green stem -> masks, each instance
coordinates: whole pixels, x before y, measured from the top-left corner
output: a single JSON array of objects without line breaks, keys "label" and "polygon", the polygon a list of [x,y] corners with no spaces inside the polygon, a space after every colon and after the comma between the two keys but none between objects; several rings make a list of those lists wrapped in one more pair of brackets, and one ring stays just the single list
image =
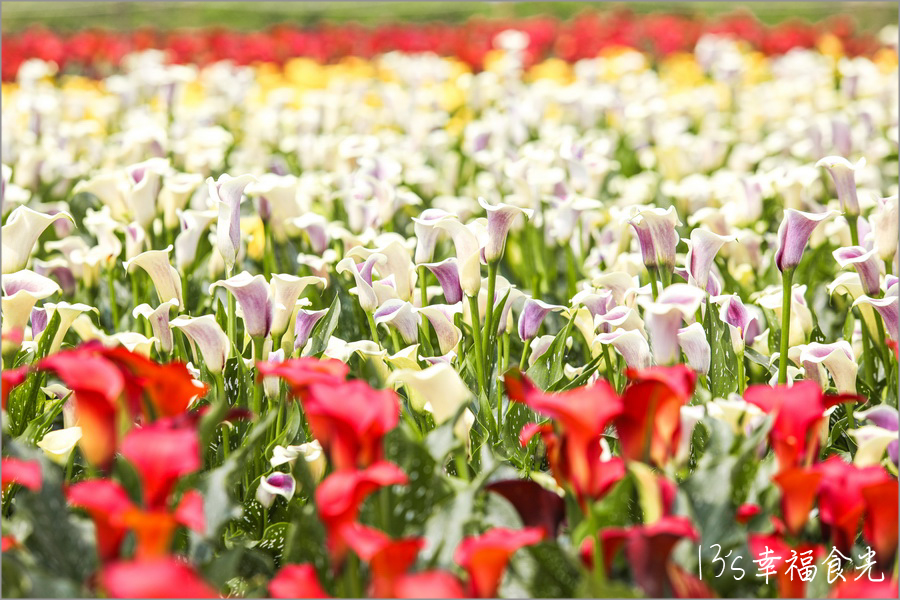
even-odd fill
[{"label": "green stem", "polygon": [[[256,415],[261,416],[261,405],[262,381],[254,381],[253,402],[253,411]],[[254,360],[254,369],[258,371],[257,363],[262,361],[264,338],[253,338]]]},{"label": "green stem", "polygon": [[741,350],[737,356],[737,368],[738,382],[739,386],[738,391],[741,396],[744,394],[746,387],[744,356],[743,346]]},{"label": "green stem", "polygon": [[483,340],[484,372],[486,375],[492,372],[490,361],[493,357],[492,346],[492,341],[495,336],[494,327],[492,330],[494,306],[495,302],[494,298],[495,294],[496,279],[499,265],[499,260],[488,263],[488,277],[487,298],[485,319],[482,340]]},{"label": "green stem", "polygon": [[593,538],[593,573],[598,589],[603,589],[606,581],[605,565],[603,554],[603,549],[601,544],[600,525],[592,505],[588,505],[587,509],[590,527],[590,534]]},{"label": "green stem", "polygon": [[618,390],[618,386],[617,377],[613,367],[608,344],[603,344],[603,352],[606,369],[607,379],[614,389]]},{"label": "green stem", "polygon": [[887,275],[892,275],[893,267],[893,260],[894,259],[891,258],[884,260],[885,266],[885,270]]},{"label": "green stem", "polygon": [[778,382],[780,386],[787,384],[787,372],[790,331],[791,307],[792,281],[794,269],[790,268],[782,272],[783,293],[781,338],[780,349]]},{"label": "green stem", "polygon": [[567,289],[568,297],[571,298],[577,293],[577,268],[574,253],[570,244],[568,242],[565,246],[565,252],[567,272]]},{"label": "green stem", "polygon": [[533,340],[529,339],[524,342],[524,344],[519,364],[519,370],[524,372],[528,354],[529,353],[530,347],[532,341]]},{"label": "green stem", "polygon": [[114,276],[113,269],[111,266],[107,271],[107,278],[111,315],[112,323],[111,332],[115,333],[118,327],[119,317],[117,301],[114,286]]},{"label": "green stem", "polygon": [[852,245],[857,246],[859,245],[858,226],[858,215],[845,215],[848,222],[850,229]]},{"label": "green stem", "polygon": [[[227,334],[230,340],[237,346],[236,333],[236,308],[234,295],[229,292],[227,295]],[[226,273],[226,278],[230,278],[232,273],[233,269],[228,269]]]},{"label": "green stem", "polygon": [[653,300],[656,301],[658,297],[658,290],[656,277],[657,269],[656,267],[648,267],[649,278]]},{"label": "green stem", "polygon": [[372,313],[367,312],[366,314],[369,326],[370,332],[372,336],[373,341],[380,346],[379,335],[378,337],[377,327],[374,321],[374,318]]},{"label": "green stem", "polygon": [[[426,281],[427,269],[423,266],[418,266],[418,281],[420,292],[421,309],[428,305],[427,296],[427,279]],[[430,344],[431,343],[429,327],[424,322],[422,328],[425,340]]]},{"label": "green stem", "polygon": [[476,375],[480,393],[485,390],[484,360],[480,324],[480,319],[477,296],[468,296],[471,314],[473,343],[476,354]]},{"label": "green stem", "polygon": [[389,328],[391,338],[394,351],[395,354],[400,352],[401,348],[400,341],[397,332],[396,328]]},{"label": "green stem", "polygon": [[[864,363],[864,377],[870,389],[874,391],[875,375],[875,367],[873,359],[873,354],[874,350],[872,337],[865,320],[860,312],[860,320],[862,332],[863,355]],[[877,322],[878,316],[875,317]]]}]

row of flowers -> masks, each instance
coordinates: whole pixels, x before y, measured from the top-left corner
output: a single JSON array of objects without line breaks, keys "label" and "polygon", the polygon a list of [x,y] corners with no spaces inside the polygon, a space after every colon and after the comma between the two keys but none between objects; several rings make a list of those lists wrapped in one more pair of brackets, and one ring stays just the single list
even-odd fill
[{"label": "row of flowers", "polygon": [[161,31],[147,28],[129,32],[83,30],[67,35],[36,27],[3,35],[3,81],[13,80],[23,62],[32,57],[54,62],[64,71],[97,75],[110,73],[128,53],[153,49],[165,50],[175,63],[203,65],[227,59],[242,65],[254,63],[282,63],[294,57],[306,57],[324,63],[350,56],[366,58],[393,51],[411,53],[428,52],[455,57],[475,69],[481,69],[495,48],[493,41],[498,33],[511,28],[528,34],[524,55],[527,66],[553,56],[571,62],[595,56],[604,48],[631,47],[658,56],[691,51],[702,34],[730,35],[768,55],[784,53],[793,48],[825,47],[830,52],[867,56],[892,43],[889,31],[885,42],[871,33],[859,32],[849,17],[836,17],[818,24],[795,20],[767,27],[747,12],[737,12],[710,19],[678,14],[635,14],[626,9],[613,11],[588,11],[568,21],[547,17],[513,20],[473,20],[463,24],[410,24],[398,23],[369,27],[352,24],[320,25],[309,29],[281,24],[266,32],[245,32],[222,29]]},{"label": "row of flowers", "polygon": [[[768,58],[727,36],[704,35],[692,51],[659,62],[627,48],[580,61],[527,68],[527,33],[505,30],[494,41],[499,52],[482,73],[433,55],[393,53],[350,64],[293,63],[291,68],[171,65],[154,52],[133,55],[101,83],[53,77],[55,65],[33,59],[3,91],[2,283],[4,595],[206,596],[625,596],[896,596],[898,255],[896,54],[851,58],[801,48]],[[840,579],[809,576],[836,554],[866,570]],[[716,577],[724,559],[760,572],[740,579]],[[790,569],[803,556],[806,577]]]}]

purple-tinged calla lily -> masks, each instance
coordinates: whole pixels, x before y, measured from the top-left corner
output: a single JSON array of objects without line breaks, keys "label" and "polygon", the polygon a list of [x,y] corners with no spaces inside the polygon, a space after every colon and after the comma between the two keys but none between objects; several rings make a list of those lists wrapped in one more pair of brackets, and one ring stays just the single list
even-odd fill
[{"label": "purple-tinged calla lily", "polygon": [[799,363],[805,367],[815,365],[822,365],[830,373],[838,392],[842,394],[855,394],[858,365],[849,342],[843,340],[837,342],[826,344],[814,342],[801,347],[802,349],[799,355]]},{"label": "purple-tinged calla lily", "polygon": [[[117,233],[122,229],[122,225],[113,219],[108,207],[104,207],[98,211],[89,208],[82,222],[84,226],[97,240],[97,244],[89,252],[101,256],[104,266],[110,265],[120,256],[122,249],[122,244]],[[48,250],[51,244],[48,243]]]},{"label": "purple-tinged calla lily", "polygon": [[144,252],[129,261],[125,261],[123,265],[128,273],[132,272],[134,267],[140,267],[150,276],[158,295],[160,302],[164,302],[175,299],[179,306],[183,306],[182,287],[180,274],[169,262],[169,253],[172,249],[171,245],[164,250],[152,250]]},{"label": "purple-tinged calla lily", "polygon": [[272,325],[273,315],[273,305],[269,292],[269,286],[264,277],[260,274],[253,276],[248,271],[244,271],[226,280],[220,280],[210,285],[209,290],[210,295],[218,287],[224,288],[233,295],[240,308],[246,334],[255,339],[261,339],[268,336]]},{"label": "purple-tinged calla lily", "polygon": [[524,209],[514,205],[501,203],[495,206],[490,205],[482,198],[478,198],[479,204],[487,212],[488,228],[487,242],[485,246],[484,255],[486,262],[491,263],[500,259],[504,251],[508,234],[515,220],[519,215],[523,215],[529,220],[533,215],[533,209]]},{"label": "purple-tinged calla lily", "polygon": [[775,255],[776,265],[780,271],[792,270],[799,264],[806,246],[813,231],[821,222],[837,214],[837,211],[829,211],[822,213],[812,213],[804,212],[793,209],[787,209],[778,230],[778,248]]},{"label": "purple-tinged calla lily", "polygon": [[618,306],[611,309],[603,315],[597,315],[594,319],[594,326],[602,331],[607,332],[617,329],[622,329],[628,331],[635,330],[639,332],[643,335],[644,331],[644,322],[636,309],[625,306]]},{"label": "purple-tinged calla lily", "polygon": [[2,264],[2,274],[7,275],[25,268],[37,241],[46,228],[59,219],[67,219],[74,223],[73,217],[65,212],[58,212],[52,215],[43,214],[25,206],[20,206],[13,210],[0,232],[0,245],[2,245],[2,256],[0,260]]},{"label": "purple-tinged calla lily", "polygon": [[703,290],[687,284],[676,283],[669,286],[661,294],[656,302],[647,303],[645,307],[645,325],[650,338],[654,359],[658,365],[669,365],[677,362],[680,354],[679,345],[677,336],[684,320],[693,318],[706,294]]},{"label": "purple-tinged calla lily", "polygon": [[591,283],[595,287],[611,291],[615,305],[633,305],[633,301],[638,291],[639,287],[634,277],[628,273],[623,271],[611,271],[593,277]]},{"label": "purple-tinged calla lily", "polygon": [[379,307],[389,300],[396,299],[400,299],[397,291],[397,287],[394,275],[392,274],[372,282],[372,287],[376,297],[376,303]]},{"label": "purple-tinged calla lily", "polygon": [[707,338],[706,333],[701,324],[695,322],[687,327],[680,329],[677,334],[677,339],[679,344],[687,359],[688,365],[699,374],[706,375],[709,371],[711,356],[711,349]]},{"label": "purple-tinged calla lily", "polygon": [[149,358],[154,345],[159,341],[154,337],[149,338],[138,332],[118,332],[103,339],[105,344],[114,346],[119,345],[127,349],[128,351],[136,353]]},{"label": "purple-tinged calla lily", "polygon": [[304,211],[298,199],[299,179],[293,175],[278,175],[271,173],[267,173],[260,176],[256,181],[249,184],[246,188],[247,195],[257,197],[260,205],[259,213],[263,220],[271,225],[274,238],[280,242],[285,240],[288,233],[285,226],[292,223],[294,219],[302,216]]},{"label": "purple-tinged calla lily", "polygon": [[866,162],[863,157],[855,164],[840,156],[827,156],[816,162],[816,167],[825,167],[833,179],[838,197],[845,215],[858,216],[860,212],[855,179],[855,172],[865,166]]},{"label": "purple-tinged calla lily", "polygon": [[441,219],[450,216],[450,213],[438,208],[428,208],[421,212],[418,218],[413,217],[414,230],[417,241],[415,253],[415,263],[419,265],[432,262],[435,247],[440,230],[435,228],[436,222]]},{"label": "purple-tinged calla lily", "polygon": [[415,312],[415,308],[411,303],[398,299],[394,299],[386,302],[377,309],[374,314],[374,322],[377,324],[385,324],[396,329],[405,343],[412,344],[416,342],[418,337],[418,327],[422,318]]},{"label": "purple-tinged calla lily", "polygon": [[649,268],[662,267],[672,271],[675,265],[676,249],[679,239],[675,226],[681,225],[673,206],[667,209],[657,208],[651,208],[643,210],[629,220],[637,235],[644,264]]},{"label": "purple-tinged calla lily", "polygon": [[124,193],[127,184],[124,179],[122,171],[118,170],[113,172],[106,172],[98,173],[88,180],[81,180],[75,186],[73,192],[75,194],[86,192],[96,196],[104,206],[108,208],[116,219],[124,220],[128,212],[128,208],[125,202]]},{"label": "purple-tinged calla lily", "polygon": [[178,212],[181,230],[174,240],[175,264],[179,271],[186,271],[192,266],[195,260],[199,242],[217,216],[217,212],[213,210],[197,210],[189,209]]},{"label": "purple-tinged calla lily", "polygon": [[33,308],[30,315],[32,339],[38,338],[48,324],[48,320],[47,311],[42,308]]},{"label": "purple-tinged calla lily", "polygon": [[445,354],[455,351],[462,336],[462,332],[454,323],[454,315],[463,313],[462,302],[452,305],[431,305],[413,309],[426,317],[437,335],[440,350],[441,354]]},{"label": "purple-tinged calla lily", "polygon": [[293,497],[296,490],[296,482],[291,474],[279,472],[276,472],[260,478],[255,497],[258,502],[266,509],[270,508],[274,502],[276,496],[280,496],[289,502]]},{"label": "purple-tinged calla lily", "polygon": [[544,335],[536,338],[532,341],[530,354],[528,356],[528,361],[529,367],[534,365],[534,364],[541,356],[547,352],[555,340],[555,336],[551,335]]},{"label": "purple-tinged calla lily", "polygon": [[178,307],[178,303],[174,299],[161,303],[155,310],[148,304],[142,304],[134,308],[132,315],[135,319],[139,316],[145,317],[150,324],[155,338],[159,341],[160,349],[163,352],[168,353],[172,352],[174,345],[173,335],[170,326],[170,309]]},{"label": "purple-tinged calla lily", "polygon": [[842,269],[853,267],[859,275],[865,293],[871,296],[878,295],[880,290],[880,265],[874,249],[866,251],[863,246],[850,246],[836,249],[832,254]]},{"label": "purple-tinged calla lily", "polygon": [[318,440],[311,440],[313,441],[297,445],[282,446],[278,445],[273,448],[270,463],[273,468],[285,464],[293,464],[298,458],[302,456],[306,462],[312,476],[315,481],[321,480],[325,472],[327,464],[322,446]]},{"label": "purple-tinged calla lily", "polygon": [[357,264],[353,258],[348,257],[343,259],[336,265],[335,270],[339,274],[349,271],[354,277],[357,286],[349,291],[357,295],[361,308],[367,313],[373,313],[378,306],[376,294],[373,287],[372,272],[376,264],[387,262],[387,258],[383,255],[375,253],[368,256],[363,263]]},{"label": "purple-tinged calla lily", "polygon": [[[417,410],[430,412],[433,416],[436,425],[440,425],[454,417],[462,407],[470,402],[472,394],[468,387],[464,384],[456,370],[446,364],[436,364],[422,370],[402,369],[392,372],[387,381],[387,385],[404,384],[414,393],[410,394],[416,398],[415,402]],[[454,425],[454,433],[460,440],[468,442],[468,433],[472,425],[471,412],[467,409]]]},{"label": "purple-tinged calla lily", "polygon": [[416,279],[415,267],[410,258],[408,249],[399,241],[395,239],[386,245],[376,249],[370,249],[358,246],[351,249],[345,254],[349,258],[365,260],[374,255],[384,256],[386,260],[378,262],[374,267],[383,280],[392,275],[394,279],[396,292],[399,298],[407,301],[411,299]]},{"label": "purple-tinged calla lily", "polygon": [[423,265],[433,273],[437,279],[440,285],[446,302],[452,305],[462,301],[463,296],[458,267],[458,261],[454,256],[437,263],[423,263]]},{"label": "purple-tinged calla lily", "polygon": [[228,337],[216,321],[214,315],[205,315],[200,317],[193,317],[181,316],[171,321],[169,326],[181,330],[188,339],[195,357],[198,350],[208,370],[215,375],[223,372],[226,360],[230,356],[231,343]]},{"label": "purple-tinged calla lily", "polygon": [[707,290],[710,273],[716,255],[723,245],[736,240],[735,236],[722,236],[704,229],[697,228],[691,231],[690,239],[686,241],[688,248],[686,259],[687,282],[703,290]]},{"label": "purple-tinged calla lily", "polygon": [[132,217],[144,228],[149,227],[156,215],[157,209],[157,197],[160,191],[162,176],[169,168],[169,160],[164,158],[152,158],[145,161],[125,168],[127,187],[125,193],[125,199]]},{"label": "purple-tinged calla lily", "polygon": [[592,354],[595,345],[604,344],[611,344],[619,354],[621,354],[629,368],[642,369],[650,367],[652,361],[650,347],[647,341],[641,333],[635,330],[617,329],[611,332],[598,334],[595,338],[592,347]]},{"label": "purple-tinged calla lily", "polygon": [[51,277],[57,281],[61,287],[63,294],[68,295],[74,294],[76,285],[75,281],[75,277],[67,259],[61,257],[58,257],[45,261],[38,259],[33,259],[33,271],[39,275]]},{"label": "purple-tinged calla lily", "polygon": [[384,349],[372,340],[362,340],[354,342],[348,342],[335,336],[331,336],[328,341],[323,356],[347,363],[354,354],[358,354],[362,357],[367,359],[373,357],[379,360],[373,360],[373,364],[384,366],[383,360],[387,353]]},{"label": "purple-tinged calla lily", "polygon": [[217,207],[218,213],[216,241],[216,246],[224,262],[227,272],[233,269],[240,246],[240,205],[244,190],[248,184],[256,179],[251,175],[244,175],[237,177],[232,177],[224,173],[215,181],[211,178],[206,179],[212,206]]},{"label": "purple-tinged calla lily", "polygon": [[305,233],[313,252],[320,256],[328,249],[330,238],[328,231],[328,222],[323,216],[312,212],[309,212],[291,220],[290,223],[293,227]]},{"label": "purple-tinged calla lily", "polygon": [[898,286],[894,285],[888,289],[883,298],[875,298],[865,295],[861,296],[854,301],[853,306],[868,305],[878,312],[882,319],[887,333],[895,341],[900,339],[900,309],[898,306]]},{"label": "purple-tinged calla lily", "polygon": [[[898,195],[885,198],[876,198],[876,210],[869,217],[872,227],[872,236],[877,254],[883,261],[892,261],[897,252],[900,235],[898,231],[898,223],[900,223],[900,211],[898,211]],[[860,236],[862,240],[865,236]]]},{"label": "purple-tinged calla lily", "polygon": [[[274,398],[278,396],[280,389],[280,385],[281,381],[279,377],[275,376],[265,376],[262,379],[264,393],[267,398]],[[279,348],[273,351],[270,348],[272,341],[267,339],[266,346],[266,354],[265,361],[269,363],[282,363],[285,359],[285,352],[283,348]]]},{"label": "purple-tinged calla lily", "polygon": [[583,306],[587,308],[593,317],[604,315],[617,304],[614,298],[614,293],[610,290],[597,290],[586,289],[578,292],[572,297],[571,302],[573,306]]},{"label": "purple-tinged calla lily", "polygon": [[4,275],[0,281],[3,290],[2,307],[3,320],[2,324],[4,339],[7,333],[16,331],[23,332],[35,305],[38,300],[43,300],[60,291],[60,286],[52,280],[37,274],[29,270],[22,270],[17,272]]},{"label": "purple-tinged calla lily", "polygon": [[[857,461],[856,457],[854,461],[858,466],[862,467],[880,463],[886,448],[889,457],[896,467],[898,463],[898,450],[900,446],[898,439],[898,428],[899,422],[897,409],[886,404],[880,404],[865,410],[853,414],[857,419],[872,424],[867,425],[856,431],[856,436],[851,430],[850,434],[857,438],[858,445],[857,456],[864,452],[864,456]],[[868,428],[872,428],[879,431],[874,431]],[[885,445],[879,448],[883,442]],[[858,464],[864,462],[868,464]]]},{"label": "purple-tinged calla lily", "polygon": [[518,333],[521,340],[524,341],[530,340],[536,336],[545,317],[551,312],[559,312],[566,307],[546,303],[540,300],[528,298],[525,302],[519,317],[518,326]]},{"label": "purple-tinged calla lily", "polygon": [[146,244],[147,237],[144,229],[138,222],[133,222],[123,228],[125,236],[125,254],[126,260],[131,260],[143,252]]},{"label": "purple-tinged calla lily", "polygon": [[481,274],[481,246],[479,242],[478,232],[476,224],[465,225],[454,218],[445,218],[437,221],[435,227],[449,232],[454,243],[460,282],[463,292],[470,297],[476,297],[480,289],[482,281]]},{"label": "purple-tinged calla lily", "polygon": [[273,306],[273,315],[271,329],[272,337],[277,337],[287,331],[297,301],[308,285],[316,285],[325,288],[326,282],[323,278],[312,276],[301,277],[285,274],[272,274],[270,284]]},{"label": "purple-tinged calla lily", "polygon": [[194,173],[186,173],[176,172],[165,176],[158,197],[158,203],[162,210],[164,226],[169,229],[179,226],[179,212],[184,210],[193,194],[204,181],[202,175]]},{"label": "purple-tinged calla lily", "polygon": [[320,319],[327,314],[328,310],[324,309],[316,311],[309,311],[301,308],[297,310],[294,329],[294,338],[293,347],[294,351],[302,350],[305,346],[313,329]]},{"label": "purple-tinged calla lily", "polygon": [[730,337],[735,354],[742,354],[746,345],[751,345],[760,333],[759,319],[744,305],[739,296],[734,295],[712,297],[713,302],[722,304],[719,311],[719,319],[729,327]]},{"label": "purple-tinged calla lily", "polygon": [[99,314],[98,309],[82,303],[71,304],[67,302],[60,302],[55,304],[45,303],[43,308],[47,311],[48,322],[56,311],[60,316],[60,323],[55,335],[51,343],[48,354],[53,354],[59,351],[63,340],[67,332],[74,322],[82,313],[92,311]]}]

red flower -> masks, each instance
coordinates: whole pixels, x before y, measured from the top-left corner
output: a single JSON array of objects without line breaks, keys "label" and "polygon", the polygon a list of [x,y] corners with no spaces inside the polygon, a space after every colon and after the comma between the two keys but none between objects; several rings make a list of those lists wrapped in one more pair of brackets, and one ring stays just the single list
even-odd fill
[{"label": "red flower", "polygon": [[340,533],[347,545],[364,561],[370,564],[373,576],[370,597],[392,597],[394,593],[394,584],[414,563],[419,552],[424,545],[424,538],[409,538],[393,540],[383,532],[356,523],[343,527]]},{"label": "red flower", "polygon": [[892,478],[887,478],[883,481],[866,486],[860,490],[865,503],[863,532],[875,551],[878,563],[886,569],[893,563],[893,559],[898,543],[898,481]]},{"label": "red flower", "polygon": [[844,581],[840,581],[831,591],[830,598],[860,599],[865,598],[876,598],[893,599],[898,597],[898,585],[897,580],[886,575],[882,581],[871,581],[867,578],[856,580],[853,578],[848,578]]},{"label": "red flower", "polygon": [[166,507],[169,496],[175,484],[179,478],[202,467],[197,431],[185,429],[170,429],[159,426],[151,426],[133,430],[126,435],[122,443],[121,451],[124,457],[133,463],[142,481],[145,506],[150,509]]},{"label": "red flower", "polygon": [[122,523],[134,532],[136,540],[136,548],[134,557],[139,560],[144,560],[164,557],[169,554],[173,537],[178,524],[173,515],[165,510],[151,510],[145,511],[139,508],[133,507],[124,512],[121,516]]},{"label": "red flower", "polygon": [[0,462],[0,487],[5,492],[14,482],[33,491],[40,490],[42,483],[42,474],[40,462],[24,460],[10,457],[4,457]]},{"label": "red flower", "polygon": [[122,519],[125,512],[133,507],[124,489],[117,483],[111,480],[90,480],[74,484],[66,490],[66,497],[70,505],[87,510],[95,525],[98,555],[101,561],[106,562],[118,557],[120,547],[125,535],[126,529]]},{"label": "red flower", "polygon": [[879,466],[860,468],[845,462],[839,457],[833,456],[816,466],[822,475],[819,491],[819,506],[821,523],[830,529],[832,542],[841,552],[848,553],[856,537],[861,519],[865,511],[866,503],[862,489],[893,479]]},{"label": "red flower", "polygon": [[341,533],[342,528],[356,520],[361,503],[374,491],[384,486],[407,483],[407,476],[401,469],[392,463],[383,461],[374,464],[366,469],[358,471],[345,470],[332,473],[316,488],[315,497],[320,517],[324,524],[329,535],[328,543],[333,556],[337,559],[342,558],[346,548]]},{"label": "red flower", "polygon": [[14,549],[19,546],[19,542],[12,536],[3,536],[0,539],[0,552],[6,552]]},{"label": "red flower", "polygon": [[436,570],[404,575],[397,579],[394,585],[394,594],[396,598],[418,598],[422,599],[433,598],[462,598],[465,594],[462,586],[457,578],[450,573]]},{"label": "red flower", "polygon": [[540,432],[547,448],[547,455],[554,475],[561,484],[569,483],[580,500],[602,497],[615,481],[624,476],[624,467],[618,459],[602,463],[600,440],[609,422],[622,412],[622,402],[606,381],[602,380],[589,387],[585,386],[560,394],[547,394],[541,391],[525,376],[515,371],[505,374],[505,383],[510,400],[520,402],[553,419],[559,431],[548,425],[526,425],[519,437],[524,446],[536,432]]},{"label": "red flower", "polygon": [[466,570],[469,576],[470,593],[477,597],[486,598],[496,597],[498,588],[507,565],[512,555],[522,547],[539,543],[544,537],[544,530],[537,528],[527,528],[520,530],[513,530],[502,528],[494,528],[479,536],[465,538],[457,548],[454,557],[455,561]]},{"label": "red flower", "polygon": [[28,369],[26,365],[18,368],[2,371],[2,409],[6,411],[8,398],[13,388],[14,388],[23,383],[27,377]]},{"label": "red flower", "polygon": [[702,580],[682,568],[675,561],[670,561],[667,565],[667,574],[676,598],[714,598],[718,597]]},{"label": "red flower", "polygon": [[[798,558],[794,564],[795,570],[791,572],[790,567],[786,562],[793,556],[794,550],[798,556],[803,555],[811,550],[814,559],[812,564],[815,564],[817,558],[824,554],[822,546],[809,544],[802,544],[793,548],[782,539],[781,535],[777,534],[749,534],[748,539],[748,546],[751,556],[751,560],[761,560],[767,557],[772,560],[771,568],[775,570],[774,576],[778,590],[778,596],[782,598],[805,598],[806,583],[800,579],[796,569],[801,568],[801,559]],[[763,555],[767,548],[771,551],[768,555]]]},{"label": "red flower", "polygon": [[174,514],[176,521],[180,524],[201,534],[205,532],[206,528],[206,523],[204,507],[204,498],[197,490],[190,490],[183,495]]},{"label": "red flower", "polygon": [[736,512],[736,520],[742,524],[746,524],[762,511],[761,506],[754,504],[747,503],[741,505]]},{"label": "red flower", "polygon": [[382,459],[383,453],[382,440],[385,434],[398,424],[399,407],[396,395],[392,390],[375,390],[362,380],[336,384],[315,384],[310,386],[303,404],[311,431],[329,455],[336,469],[349,469],[368,466]]},{"label": "red flower", "polygon": [[513,479],[497,481],[486,486],[485,490],[499,494],[511,503],[519,515],[524,526],[542,528],[547,538],[556,538],[559,527],[565,517],[565,502],[558,494],[548,490],[531,480],[519,480]]},{"label": "red flower", "polygon": [[769,437],[779,464],[779,470],[784,470],[794,466],[809,466],[817,456],[819,445],[819,432],[824,420],[824,411],[834,404],[851,400],[853,396],[825,396],[819,385],[812,381],[798,381],[792,387],[760,385],[751,386],[745,391],[744,399],[767,413],[776,415]]},{"label": "red flower", "polygon": [[284,379],[290,386],[292,394],[298,398],[304,398],[309,386],[314,384],[337,385],[344,381],[349,370],[346,364],[340,361],[332,359],[318,359],[310,357],[301,357],[303,358],[290,359],[280,363],[264,361],[257,363],[258,377],[275,376]]},{"label": "red flower", "polygon": [[624,546],[626,555],[636,582],[649,597],[660,597],[664,595],[664,584],[673,585],[669,579],[666,564],[673,548],[683,538],[694,540],[698,539],[698,534],[688,518],[679,516],[665,516],[653,524],[630,527]]},{"label": "red flower", "polygon": [[220,596],[190,566],[173,557],[148,560],[139,560],[115,563],[108,566],[101,572],[101,584],[109,596],[115,598],[214,598]]},{"label": "red flower", "polygon": [[320,585],[315,568],[311,565],[305,564],[303,565],[287,565],[281,568],[275,576],[269,583],[269,593],[272,598],[284,598],[288,599],[299,598],[326,598],[330,597]]},{"label": "red flower", "polygon": [[653,463],[660,467],[664,466],[677,449],[680,437],[680,408],[691,399],[697,375],[683,364],[671,367],[655,367],[643,370],[628,370],[627,374],[632,381],[626,389],[622,398],[623,412],[616,420],[616,429],[619,435],[624,457],[629,460],[636,460]]},{"label": "red flower", "polygon": [[781,490],[781,505],[782,515],[788,531],[794,535],[799,535],[806,523],[815,500],[822,473],[814,468],[805,468],[795,467],[783,470],[772,479]]},{"label": "red flower", "polygon": [[[605,572],[608,576],[611,571],[613,560],[627,538],[629,533],[629,529],[618,527],[609,527],[599,531],[599,538],[601,541],[601,546]],[[594,546],[597,536],[587,536],[583,541],[579,549],[579,555],[582,562],[588,569],[594,570]]]}]

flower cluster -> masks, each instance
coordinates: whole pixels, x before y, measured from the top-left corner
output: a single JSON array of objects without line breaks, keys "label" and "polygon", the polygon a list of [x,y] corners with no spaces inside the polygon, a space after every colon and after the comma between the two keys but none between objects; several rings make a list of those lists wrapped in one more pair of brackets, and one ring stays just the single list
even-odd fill
[{"label": "flower cluster", "polygon": [[[430,29],[395,52],[382,31],[364,52],[328,49],[314,58],[290,58],[291,29],[257,37],[278,55],[228,61],[215,54],[185,65],[148,50],[109,60],[113,72],[97,80],[71,75],[63,61],[27,60],[3,88],[2,206],[3,594],[7,596],[240,597],[675,596],[896,597],[897,591],[898,338],[897,55],[892,48],[850,58],[850,33],[837,45],[799,35],[783,48],[739,19],[713,25],[618,14],[614,32],[588,16],[566,25],[535,20],[515,29],[485,24],[445,29],[450,46],[460,39],[490,40],[490,50],[475,62],[460,49],[428,54]],[[766,577],[709,578],[727,564],[759,565]],[[848,566],[845,579],[797,577],[799,557],[806,569]],[[371,39],[331,29],[313,34],[338,46]],[[852,579],[847,559],[868,556],[866,577]],[[659,46],[640,52],[649,34]]]}]

